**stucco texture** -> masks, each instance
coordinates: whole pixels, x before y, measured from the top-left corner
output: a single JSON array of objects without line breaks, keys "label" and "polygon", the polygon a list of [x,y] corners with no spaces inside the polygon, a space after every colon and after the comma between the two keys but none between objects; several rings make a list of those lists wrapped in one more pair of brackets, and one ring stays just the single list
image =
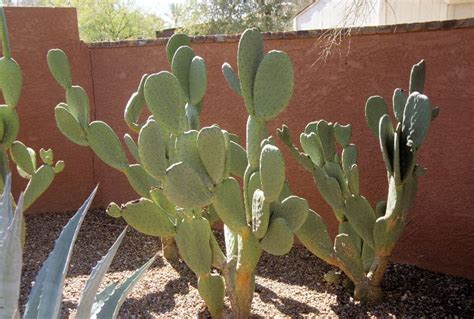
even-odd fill
[{"label": "stucco texture", "polygon": [[[441,113],[433,124],[426,142],[419,153],[418,162],[428,169],[426,176],[420,178],[417,197],[409,213],[409,223],[394,252],[394,261],[413,264],[427,269],[474,278],[474,216],[474,178],[471,171],[474,148],[471,140],[474,116],[474,28],[459,29],[355,36],[346,41],[338,51],[324,63],[315,63],[320,53],[316,38],[301,38],[265,41],[266,50],[277,49],[286,51],[292,59],[295,71],[295,92],[288,108],[275,120],[270,123],[271,133],[284,123],[290,127],[295,141],[308,122],[320,119],[346,124],[351,123],[353,127],[353,143],[358,145],[361,192],[374,204],[387,196],[386,175],[378,143],[365,123],[364,110],[365,100],[372,95],[381,95],[390,103],[394,88],[407,88],[410,68],[423,57],[427,62],[426,93],[435,105],[441,107]],[[100,182],[100,195],[95,204],[104,208],[110,201],[123,202],[136,198],[125,177],[102,163],[85,148],[74,145],[61,136],[54,123],[53,107],[63,99],[63,93],[46,70],[45,57],[48,48],[57,47],[64,49],[71,57],[75,82],[83,85],[93,99],[95,118],[109,123],[120,137],[128,130],[123,120],[123,109],[130,95],[136,88],[143,73],[152,73],[169,68],[166,59],[164,45],[95,47],[88,48],[78,40],[75,13],[69,10],[21,9],[6,11],[11,27],[13,54],[21,64],[25,74],[25,87],[20,110],[22,125],[22,137],[26,143],[35,146],[46,145],[55,149],[56,157],[66,160],[67,169],[58,177],[53,186],[35,208],[37,212],[75,209],[96,182]],[[193,49],[207,61],[209,82],[202,119],[202,125],[217,123],[222,127],[245,138],[246,114],[242,100],[229,89],[221,74],[221,64],[228,61],[235,67],[237,42],[201,42],[193,44]],[[281,147],[286,156],[287,173],[293,192],[307,199],[311,207],[323,216],[334,234],[336,222],[330,210],[318,193],[310,175],[291,158],[285,148]]]}]

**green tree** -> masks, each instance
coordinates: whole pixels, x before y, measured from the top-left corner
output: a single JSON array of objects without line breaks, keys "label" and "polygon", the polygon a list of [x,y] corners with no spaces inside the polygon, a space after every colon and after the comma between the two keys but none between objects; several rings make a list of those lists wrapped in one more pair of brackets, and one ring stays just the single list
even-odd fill
[{"label": "green tree", "polygon": [[155,15],[147,13],[135,7],[135,1],[131,0],[103,0],[99,1],[91,0],[41,0],[39,5],[46,6],[65,6],[76,7],[78,11],[78,16],[81,39],[87,42],[108,41],[112,41],[141,38],[150,38],[154,37],[157,30],[163,29],[164,25],[164,21],[159,17]]},{"label": "green tree", "polygon": [[180,3],[171,3],[169,6],[169,14],[167,14],[168,18],[172,21],[174,27],[176,27],[180,26],[181,22],[182,22],[185,15],[186,7],[184,4]]},{"label": "green tree", "polygon": [[193,35],[216,34],[226,34],[239,33],[250,27],[258,27],[262,32],[271,31],[284,31],[292,28],[292,21],[295,14],[308,0],[295,0],[291,1],[287,0],[236,0],[232,1],[214,0],[210,0],[205,2],[189,1],[186,5],[186,14],[184,18],[182,27],[183,31]]}]

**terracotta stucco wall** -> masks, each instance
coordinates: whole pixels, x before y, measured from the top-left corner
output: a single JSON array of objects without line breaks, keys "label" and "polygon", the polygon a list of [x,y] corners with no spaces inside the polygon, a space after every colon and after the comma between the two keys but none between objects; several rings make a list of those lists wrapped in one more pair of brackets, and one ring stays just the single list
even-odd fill
[{"label": "terracotta stucco wall", "polygon": [[[23,72],[23,84],[22,94],[18,108],[18,112],[20,119],[20,134],[18,139],[38,152],[41,147],[54,149],[55,160],[62,159],[66,162],[66,168],[61,174],[57,175],[52,185],[47,191],[31,208],[30,212],[56,212],[77,209],[87,197],[94,187],[93,162],[92,152],[87,149],[67,142],[56,126],[54,118],[54,107],[60,102],[65,100],[63,90],[55,81],[49,71],[46,60],[48,49],[60,47],[68,54],[70,60],[75,83],[84,87],[90,93],[93,92],[90,63],[90,52],[87,46],[79,40],[76,10],[63,8],[58,9],[46,8],[22,8],[6,7],[5,12],[10,34],[12,55],[20,65]],[[14,179],[14,189],[17,193],[25,188],[27,182],[15,174]],[[93,98],[90,103],[93,109]]]},{"label": "terracotta stucco wall", "polygon": [[[386,176],[377,141],[365,125],[364,106],[368,96],[378,94],[390,101],[394,88],[407,88],[410,66],[422,58],[427,60],[427,76],[426,91],[435,105],[441,106],[441,114],[434,123],[427,140],[420,153],[419,162],[428,169],[427,175],[420,179],[418,196],[410,212],[408,226],[393,255],[396,261],[415,264],[428,269],[474,278],[472,263],[474,259],[474,199],[474,178],[471,172],[474,148],[471,140],[474,116],[474,28],[363,35],[351,37],[349,52],[333,56],[324,64],[314,64],[319,54],[314,37],[273,40],[266,40],[266,50],[279,49],[288,52],[293,61],[296,79],[294,96],[287,110],[270,124],[271,132],[286,122],[296,138],[308,122],[322,118],[353,125],[353,142],[358,145],[362,193],[373,203],[386,197]],[[110,124],[121,137],[127,130],[123,120],[123,109],[130,95],[136,88],[142,74],[155,72],[168,68],[162,44],[138,46],[92,46],[88,49],[78,41],[75,14],[67,10],[54,17],[54,10],[33,10],[19,9],[7,11],[7,18],[17,20],[12,23],[12,46],[25,72],[43,80],[36,90],[29,91],[35,81],[26,81],[22,106],[23,133],[41,137],[40,142],[30,141],[34,146],[46,143],[55,148],[57,157],[66,159],[67,169],[57,180],[42,202],[55,198],[54,209],[72,210],[97,180],[101,185],[101,196],[96,202],[96,206],[105,206],[111,201],[122,202],[136,198],[125,177],[103,164],[86,149],[74,145],[62,137],[54,125],[52,108],[64,95],[47,72],[44,57],[49,47],[61,47],[72,56],[75,81],[84,86],[95,102],[95,117]],[[209,83],[202,119],[203,125],[215,123],[243,137],[246,117],[242,102],[227,86],[221,74],[221,64],[227,61],[235,66],[236,42],[197,42],[192,45],[198,54],[204,57],[208,65]],[[318,194],[310,175],[287,156],[287,171],[293,191],[309,200],[311,207],[323,216],[334,232],[336,224],[331,212]],[[23,37],[34,28],[37,33],[40,28],[45,39],[37,41],[37,35],[26,42]],[[73,28],[67,36],[50,22],[53,17],[66,28]],[[36,26],[22,27],[22,21],[39,21]],[[36,211],[54,210],[43,204]],[[35,123],[38,119],[37,110],[41,110],[42,123]]]}]

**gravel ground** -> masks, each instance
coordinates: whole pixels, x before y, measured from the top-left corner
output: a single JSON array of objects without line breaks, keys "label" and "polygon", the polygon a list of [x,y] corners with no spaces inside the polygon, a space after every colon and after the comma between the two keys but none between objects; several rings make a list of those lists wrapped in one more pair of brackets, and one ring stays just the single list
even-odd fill
[{"label": "gravel ground", "polygon": [[[474,318],[474,282],[464,279],[426,271],[413,266],[392,264],[387,271],[383,286],[386,301],[378,307],[368,308],[354,301],[344,289],[326,285],[321,277],[331,268],[306,251],[303,247],[295,247],[288,256],[277,258],[264,253],[257,270],[257,282],[252,311],[254,317],[366,317],[448,317]],[[155,263],[129,296],[121,310],[121,318],[194,317],[206,317],[205,307],[198,294],[194,275],[183,263],[171,267],[159,253]],[[77,241],[64,289],[62,318],[73,317],[80,293],[91,269],[107,250],[124,227],[124,222],[106,217],[101,211],[91,211],[86,218]],[[30,286],[60,231],[72,214],[27,215],[27,235],[21,292],[21,304],[24,305]],[[124,240],[107,275],[104,285],[114,281],[120,281],[145,262],[160,249],[159,239],[142,235],[131,229]]]}]

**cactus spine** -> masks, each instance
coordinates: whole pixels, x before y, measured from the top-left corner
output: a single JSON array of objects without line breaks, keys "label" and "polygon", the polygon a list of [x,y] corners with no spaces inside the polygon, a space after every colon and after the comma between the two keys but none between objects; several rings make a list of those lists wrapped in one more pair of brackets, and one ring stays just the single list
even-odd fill
[{"label": "cactus spine", "polygon": [[[320,194],[331,207],[339,223],[339,232],[332,246],[325,226],[319,215],[311,215],[296,234],[306,247],[320,258],[341,269],[355,283],[355,298],[377,304],[383,298],[380,285],[390,255],[406,224],[408,210],[416,194],[417,179],[425,170],[416,163],[416,155],[427,134],[431,122],[439,112],[439,108],[433,108],[427,96],[423,94],[426,64],[422,61],[412,67],[408,98],[402,89],[395,89],[393,96],[393,112],[398,124],[394,127],[388,115],[388,107],[381,96],[372,96],[367,101],[365,111],[368,126],[378,139],[387,171],[388,185],[388,195],[386,201],[379,202],[374,209],[368,201],[359,193],[359,175],[357,163],[357,149],[354,144],[350,144],[351,126],[329,123],[324,120],[308,124],[299,139],[304,152],[299,151],[292,141],[287,127],[278,130],[279,137],[302,166],[312,173]],[[342,153],[336,152],[336,142],[341,146]]]},{"label": "cactus spine", "polygon": [[[56,174],[60,173],[64,168],[64,161],[58,161],[54,164],[53,150],[40,149],[38,160],[37,153],[31,148],[26,146],[20,141],[16,140],[19,132],[20,125],[17,110],[22,88],[22,73],[19,65],[12,57],[9,42],[7,24],[3,8],[0,6],[0,33],[3,55],[0,59],[0,88],[5,104],[0,104],[0,191],[3,191],[6,178],[10,173],[10,159],[13,161],[20,176],[28,181],[24,194],[23,210],[26,211],[48,188],[51,184]],[[23,236],[25,235],[24,220],[23,221]]]}]

